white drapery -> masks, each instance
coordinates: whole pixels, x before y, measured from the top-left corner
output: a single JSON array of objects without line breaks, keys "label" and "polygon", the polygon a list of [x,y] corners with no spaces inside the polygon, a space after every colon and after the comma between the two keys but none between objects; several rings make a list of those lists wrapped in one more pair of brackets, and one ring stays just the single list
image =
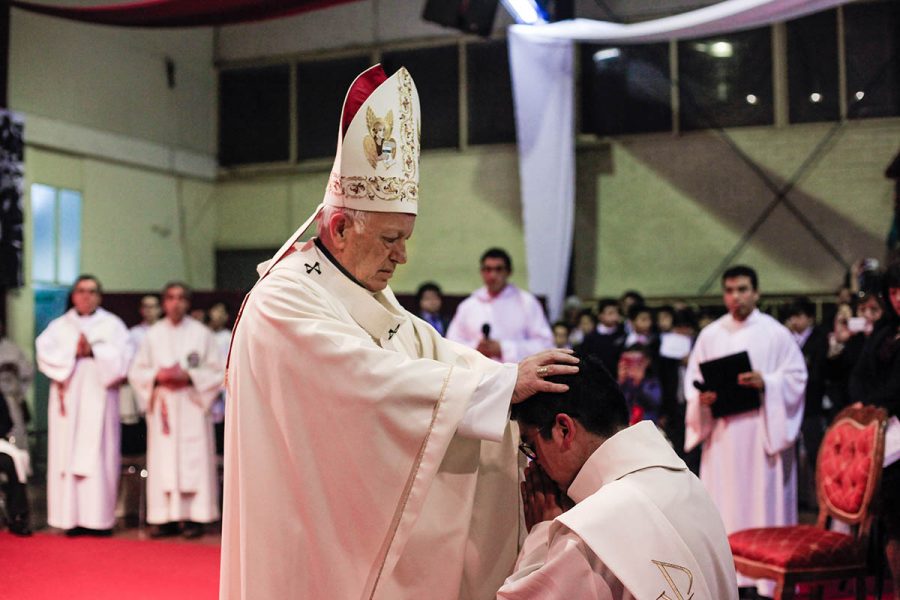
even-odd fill
[{"label": "white drapery", "polygon": [[623,24],[577,19],[538,26],[514,25],[509,30],[509,53],[515,111],[529,287],[533,293],[546,296],[551,320],[560,316],[564,298],[571,251],[575,196],[574,145],[574,82],[573,61],[575,41],[629,44],[706,36],[747,29],[789,20],[844,4],[848,0],[726,0],[713,5],[674,16],[632,24]]},{"label": "white drapery", "polygon": [[571,41],[546,38],[540,39],[514,35],[508,39],[515,110],[527,266],[530,292],[545,296],[551,321],[560,314],[564,297],[571,253],[573,232],[575,179],[574,160],[574,86],[565,84],[573,81],[574,49]]}]

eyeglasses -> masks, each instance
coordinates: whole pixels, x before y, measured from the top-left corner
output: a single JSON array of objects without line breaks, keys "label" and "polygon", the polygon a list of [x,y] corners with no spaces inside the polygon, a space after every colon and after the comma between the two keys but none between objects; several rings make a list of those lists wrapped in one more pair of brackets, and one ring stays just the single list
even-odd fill
[{"label": "eyeglasses", "polygon": [[[537,454],[535,446],[532,444],[521,439],[518,448],[530,461],[537,461]],[[552,425],[537,430],[537,435],[543,435],[544,432],[552,428]]]},{"label": "eyeglasses", "polygon": [[533,461],[537,461],[537,454],[535,448],[530,444],[524,441],[520,441],[518,448],[529,460]]}]

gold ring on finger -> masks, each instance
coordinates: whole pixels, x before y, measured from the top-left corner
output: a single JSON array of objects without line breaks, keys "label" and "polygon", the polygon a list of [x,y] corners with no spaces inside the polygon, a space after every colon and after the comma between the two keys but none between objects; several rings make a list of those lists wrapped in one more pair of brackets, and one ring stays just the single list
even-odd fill
[{"label": "gold ring on finger", "polygon": [[551,369],[547,366],[541,366],[536,369],[536,375],[539,377],[544,377],[548,375],[550,370]]}]

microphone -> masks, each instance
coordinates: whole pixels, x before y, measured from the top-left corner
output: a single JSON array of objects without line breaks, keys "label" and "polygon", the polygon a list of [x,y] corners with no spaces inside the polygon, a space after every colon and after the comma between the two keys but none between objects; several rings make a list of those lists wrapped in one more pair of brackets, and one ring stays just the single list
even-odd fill
[{"label": "microphone", "polygon": [[491,327],[489,323],[484,323],[481,329],[483,336],[485,340],[490,339],[490,335]]}]

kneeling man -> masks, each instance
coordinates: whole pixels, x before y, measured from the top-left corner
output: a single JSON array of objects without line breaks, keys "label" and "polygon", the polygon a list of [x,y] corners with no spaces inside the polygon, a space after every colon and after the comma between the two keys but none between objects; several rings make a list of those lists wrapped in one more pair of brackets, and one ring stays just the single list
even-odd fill
[{"label": "kneeling man", "polygon": [[628,428],[626,401],[612,378],[594,357],[583,359],[578,374],[547,378],[569,386],[569,392],[558,394],[538,394],[511,409],[520,427],[522,450],[531,460],[522,489],[529,532],[513,573],[498,592],[498,598],[513,599],[535,598],[624,599],[652,600],[686,598],[729,600],[738,598],[733,560],[721,518],[699,480],[689,470],[652,423],[646,420]]}]

